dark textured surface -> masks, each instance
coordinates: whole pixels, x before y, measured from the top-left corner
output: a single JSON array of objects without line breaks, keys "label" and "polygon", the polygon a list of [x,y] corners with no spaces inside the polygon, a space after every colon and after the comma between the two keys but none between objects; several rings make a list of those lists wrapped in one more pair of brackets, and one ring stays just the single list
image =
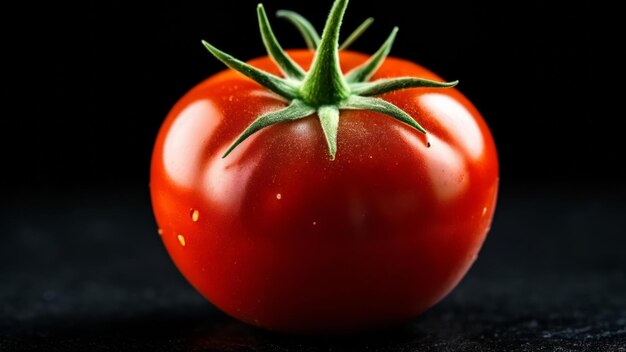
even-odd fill
[{"label": "dark textured surface", "polygon": [[601,192],[539,190],[530,188],[516,191],[503,189],[492,230],[477,262],[456,290],[430,311],[406,325],[368,334],[335,338],[298,337],[265,332],[236,322],[213,308],[188,285],[173,266],[159,240],[146,196],[122,195],[26,198],[3,203],[0,229],[0,351],[38,350],[43,351],[107,351],[130,350],[167,351],[301,351],[332,351],[355,350],[382,351],[504,351],[626,351],[626,207],[622,191],[608,189]]}]

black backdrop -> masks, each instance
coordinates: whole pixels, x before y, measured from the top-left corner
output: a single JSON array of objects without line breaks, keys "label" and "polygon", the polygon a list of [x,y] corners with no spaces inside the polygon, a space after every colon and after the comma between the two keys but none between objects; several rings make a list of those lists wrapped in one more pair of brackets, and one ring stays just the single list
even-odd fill
[{"label": "black backdrop", "polygon": [[[200,45],[201,38],[245,60],[265,54],[256,25],[255,0],[234,1],[170,2],[151,3],[114,1],[87,2],[77,5],[49,4],[25,4],[0,12],[3,37],[4,77],[1,90],[5,108],[1,121],[5,186],[10,189],[44,191],[108,190],[120,187],[146,191],[150,152],[160,124],[174,102],[195,84],[224,67]],[[623,178],[625,174],[613,137],[620,135],[616,128],[603,131],[617,117],[600,113],[590,96],[600,77],[596,72],[597,55],[587,6],[546,2],[450,2],[389,0],[385,1],[352,1],[343,26],[345,34],[369,15],[375,16],[375,23],[352,49],[372,53],[396,24],[401,28],[392,55],[416,61],[449,80],[460,79],[459,89],[473,101],[490,125],[498,146],[504,184],[585,184]],[[306,14],[321,31],[330,2],[274,0],[265,3],[278,36],[285,47],[303,47],[303,42],[292,26],[272,16],[278,9],[287,8]]]}]

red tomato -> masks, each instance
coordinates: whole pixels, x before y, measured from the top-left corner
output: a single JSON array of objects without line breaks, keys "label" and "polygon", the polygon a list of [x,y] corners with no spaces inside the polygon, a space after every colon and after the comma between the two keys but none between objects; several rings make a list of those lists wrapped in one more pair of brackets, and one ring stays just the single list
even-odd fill
[{"label": "red tomato", "polygon": [[[221,158],[227,148],[248,125],[263,113],[284,107],[289,103],[239,73],[229,70],[216,74],[192,89],[172,108],[158,135],[151,164],[151,193],[154,210],[163,241],[171,257],[188,281],[219,309],[243,321],[272,330],[296,332],[341,332],[376,327],[411,319],[433,305],[453,289],[473,263],[489,229],[494,210],[498,186],[498,165],[495,146],[486,124],[474,106],[456,89],[412,88],[397,91],[380,96],[412,115],[428,132],[429,148],[425,136],[403,123],[376,112],[341,109],[338,132],[336,159],[332,161],[316,114],[296,121],[272,125],[246,139],[227,158]],[[440,80],[435,74],[416,64],[397,58],[387,58],[372,79],[409,76]],[[365,61],[367,56],[354,52],[342,51],[339,58],[344,73]],[[280,72],[268,56],[250,61],[251,65],[280,76]],[[312,63],[312,51],[289,51],[289,55],[305,69]]]}]

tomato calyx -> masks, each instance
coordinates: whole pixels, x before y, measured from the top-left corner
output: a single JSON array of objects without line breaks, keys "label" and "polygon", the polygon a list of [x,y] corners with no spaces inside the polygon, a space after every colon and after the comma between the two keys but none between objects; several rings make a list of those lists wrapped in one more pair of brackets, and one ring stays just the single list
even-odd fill
[{"label": "tomato calyx", "polygon": [[372,18],[368,19],[352,33],[340,48],[339,43],[339,32],[348,0],[335,0],[326,23],[321,38],[308,21],[296,13],[288,11],[279,11],[278,15],[291,21],[302,33],[308,46],[316,51],[310,70],[306,72],[286,54],[274,35],[262,4],[257,5],[257,13],[261,35],[268,54],[278,66],[285,77],[281,77],[262,71],[221,51],[205,41],[201,41],[210,53],[229,67],[245,75],[269,90],[292,102],[287,107],[262,115],[252,122],[231,144],[223,155],[225,157],[249,136],[264,128],[277,123],[296,120],[317,113],[328,147],[330,159],[334,160],[337,150],[337,134],[340,110],[367,110],[382,113],[406,124],[426,135],[426,130],[406,112],[385,100],[373,96],[402,89],[423,87],[446,88],[455,86],[459,81],[446,83],[413,77],[402,77],[369,81],[388,55],[396,36],[398,28],[394,28],[388,38],[376,52],[366,61],[343,75],[339,63],[339,50],[348,46],[371,24]]}]

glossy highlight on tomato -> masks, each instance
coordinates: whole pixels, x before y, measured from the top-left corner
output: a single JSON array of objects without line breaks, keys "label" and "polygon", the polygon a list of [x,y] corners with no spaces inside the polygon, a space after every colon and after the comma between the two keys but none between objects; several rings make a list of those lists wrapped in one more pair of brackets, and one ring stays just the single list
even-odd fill
[{"label": "glossy highlight on tomato", "polygon": [[[272,330],[302,333],[340,333],[380,327],[412,319],[446,296],[458,283],[475,260],[492,222],[498,188],[498,164],[495,146],[488,127],[475,107],[455,88],[408,88],[378,96],[409,114],[428,132],[423,134],[408,125],[379,112],[342,109],[338,120],[336,154],[332,159],[317,113],[292,121],[273,124],[244,139],[228,156],[222,157],[236,138],[259,116],[286,107],[290,102],[231,69],[206,79],[183,96],[170,111],[158,134],[151,164],[151,196],[161,238],[178,269],[199,292],[221,310],[242,321]],[[440,77],[417,64],[388,56],[370,80],[408,76],[440,81]],[[343,50],[338,55],[341,72],[347,72],[369,60],[364,54]],[[314,60],[314,50],[288,50],[286,54],[307,72]],[[247,63],[276,76],[284,75],[271,58],[262,56]]]}]

